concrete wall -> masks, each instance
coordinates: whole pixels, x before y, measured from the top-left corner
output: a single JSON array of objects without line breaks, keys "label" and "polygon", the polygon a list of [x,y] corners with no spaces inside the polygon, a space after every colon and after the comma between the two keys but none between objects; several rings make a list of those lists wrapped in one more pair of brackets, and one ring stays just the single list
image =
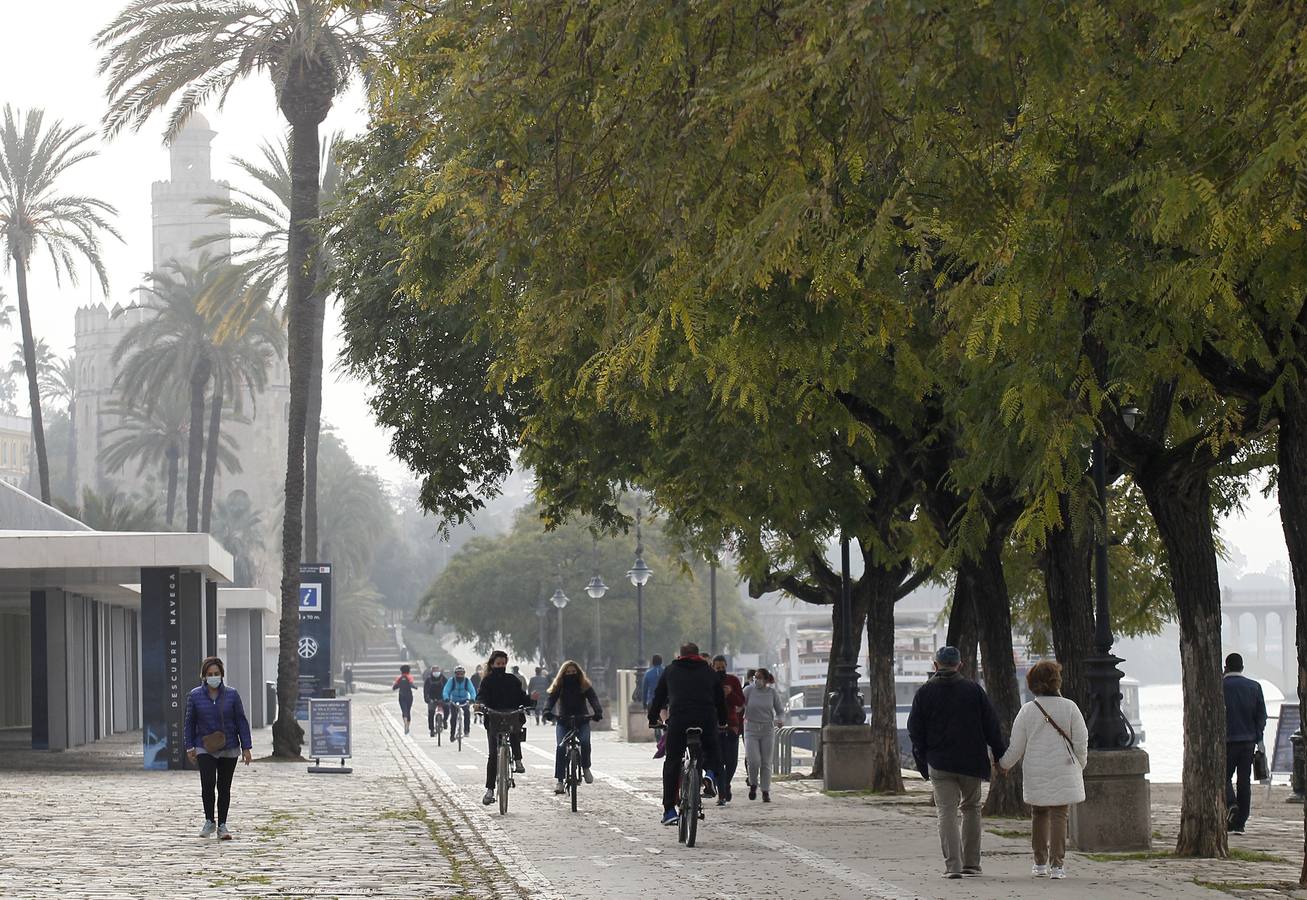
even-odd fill
[{"label": "concrete wall", "polygon": [[1,610],[0,615],[0,728],[31,727],[31,692],[30,679],[31,661],[30,640],[31,634],[30,613],[25,610]]}]

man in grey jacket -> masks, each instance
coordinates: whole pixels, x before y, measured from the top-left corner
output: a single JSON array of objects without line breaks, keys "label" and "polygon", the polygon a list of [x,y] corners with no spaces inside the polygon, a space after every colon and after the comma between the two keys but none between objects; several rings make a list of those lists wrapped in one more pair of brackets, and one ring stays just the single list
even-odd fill
[{"label": "man in grey jacket", "polygon": [[[1251,790],[1251,773],[1255,749],[1262,740],[1267,718],[1267,713],[1262,688],[1258,682],[1243,676],[1243,660],[1240,654],[1232,653],[1227,656],[1223,684],[1227,726],[1226,753],[1227,780],[1226,784],[1227,826],[1230,834],[1243,834],[1250,812]],[[1237,776],[1237,789],[1229,783],[1231,776]]]}]

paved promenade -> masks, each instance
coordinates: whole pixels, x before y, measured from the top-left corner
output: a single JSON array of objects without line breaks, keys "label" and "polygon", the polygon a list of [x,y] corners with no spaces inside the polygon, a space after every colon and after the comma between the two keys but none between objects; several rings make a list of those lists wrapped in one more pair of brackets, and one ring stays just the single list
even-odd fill
[{"label": "paved promenade", "polygon": [[[136,735],[61,754],[7,752],[0,757],[0,898],[207,897],[586,898],[674,896],[692,898],[968,898],[1096,897],[1191,898],[1292,896],[1302,839],[1300,810],[1259,792],[1251,831],[1233,842],[1245,858],[1226,861],[1068,857],[1069,879],[1058,884],[1029,877],[1028,821],[988,820],[982,878],[945,882],[928,794],[920,783],[900,797],[829,797],[804,780],[774,785],[773,803],[749,802],[743,789],[725,810],[710,806],[695,849],[678,846],[675,829],[658,826],[659,763],[650,760],[651,746],[619,744],[610,733],[595,734],[595,785],[582,787],[579,815],[552,793],[552,729],[530,727],[525,776],[519,776],[508,817],[480,804],[486,747],[480,732],[459,751],[430,741],[423,728],[403,737],[392,697],[356,696],[354,775],[309,775],[302,764],[257,763],[237,770],[231,822],[236,841],[201,841],[197,774],[141,772]],[[1155,794],[1159,852],[1173,845],[1178,791],[1162,787]],[[270,733],[256,736],[256,755],[268,752]]]}]

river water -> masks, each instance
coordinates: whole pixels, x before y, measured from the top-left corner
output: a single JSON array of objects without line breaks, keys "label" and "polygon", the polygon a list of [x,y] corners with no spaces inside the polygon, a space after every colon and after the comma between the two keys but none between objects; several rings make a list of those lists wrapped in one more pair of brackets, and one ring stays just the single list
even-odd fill
[{"label": "river water", "polygon": [[[1149,754],[1150,781],[1161,783],[1181,783],[1184,732],[1183,727],[1182,686],[1178,684],[1166,685],[1148,685],[1139,687],[1140,717],[1146,738],[1142,746]],[[1283,697],[1276,685],[1261,680],[1269,716],[1277,717]],[[1275,736],[1277,721],[1273,718],[1267,724],[1265,735],[1268,752]]]}]

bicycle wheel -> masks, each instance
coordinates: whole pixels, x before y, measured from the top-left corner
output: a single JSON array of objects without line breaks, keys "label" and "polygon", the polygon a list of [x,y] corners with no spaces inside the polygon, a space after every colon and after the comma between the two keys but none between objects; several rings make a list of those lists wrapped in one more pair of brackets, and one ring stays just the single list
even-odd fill
[{"label": "bicycle wheel", "polygon": [[568,767],[570,790],[571,810],[576,812],[578,808],[578,785],[581,779],[580,753],[576,747],[572,747],[569,754],[569,762]]},{"label": "bicycle wheel", "polygon": [[702,773],[700,764],[697,758],[693,758],[689,767],[690,771],[687,781],[689,787],[687,799],[688,803],[688,814],[683,820],[688,819],[685,844],[690,848],[694,847],[697,833],[697,827],[701,802],[701,793],[700,786],[702,779]]},{"label": "bicycle wheel", "polygon": [[499,796],[499,808],[501,815],[506,815],[508,808],[508,795],[510,783],[512,761],[508,743],[504,742],[499,747],[497,763],[497,776]]},{"label": "bicycle wheel", "polygon": [[440,723],[440,727],[436,729],[436,733],[437,747],[441,746],[442,742],[444,725],[443,719]]},{"label": "bicycle wheel", "polygon": [[687,837],[688,823],[690,807],[688,802],[693,790],[690,780],[689,768],[683,761],[678,802],[678,812],[679,816],[678,827],[678,842],[685,844]]}]

